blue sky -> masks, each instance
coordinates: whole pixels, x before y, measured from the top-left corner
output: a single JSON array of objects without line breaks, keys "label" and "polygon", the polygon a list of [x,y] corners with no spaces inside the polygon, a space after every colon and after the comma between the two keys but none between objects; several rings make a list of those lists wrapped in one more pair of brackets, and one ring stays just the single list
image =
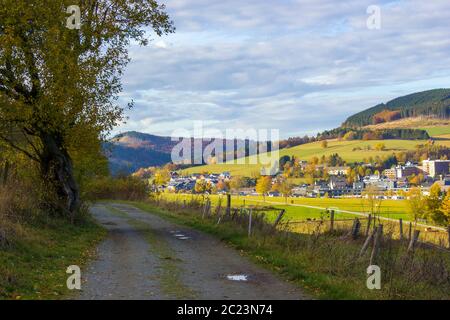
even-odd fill
[{"label": "blue sky", "polygon": [[[232,128],[279,129],[281,137],[311,134],[338,126],[351,114],[401,95],[434,88],[450,87],[450,0],[377,1],[373,0],[245,0],[164,0],[177,29],[175,34],[154,39],[148,47],[130,46],[130,55],[132,59],[123,78],[124,89],[120,100],[124,105],[133,98],[136,107],[128,113],[128,121],[116,129],[114,133],[132,130],[161,135],[170,135],[176,129],[193,130],[193,121],[202,120],[209,127],[221,130]],[[367,10],[369,5],[378,5],[381,10],[381,29],[368,30],[366,22],[369,17]]]}]

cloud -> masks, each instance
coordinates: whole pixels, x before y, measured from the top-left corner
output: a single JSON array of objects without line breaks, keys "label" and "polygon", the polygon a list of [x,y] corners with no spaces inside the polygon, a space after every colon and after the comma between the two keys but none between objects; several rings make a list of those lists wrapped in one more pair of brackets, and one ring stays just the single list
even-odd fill
[{"label": "cloud", "polygon": [[130,113],[128,123],[118,128],[116,132],[130,129],[159,134],[169,134],[176,128],[192,128],[192,120],[203,120],[222,130],[232,127],[279,128],[283,137],[315,132],[337,126],[353,113],[403,94],[440,87],[450,87],[450,39],[448,35],[450,4],[447,0],[425,1],[378,1],[381,11],[381,30],[368,30],[366,26],[367,8],[373,2],[364,0],[335,1],[331,0],[240,1],[198,0],[166,0],[167,8],[177,28],[177,33],[154,41],[147,47],[131,46],[130,53],[132,60],[124,77],[124,93],[120,100],[125,103],[133,98],[136,106]]}]

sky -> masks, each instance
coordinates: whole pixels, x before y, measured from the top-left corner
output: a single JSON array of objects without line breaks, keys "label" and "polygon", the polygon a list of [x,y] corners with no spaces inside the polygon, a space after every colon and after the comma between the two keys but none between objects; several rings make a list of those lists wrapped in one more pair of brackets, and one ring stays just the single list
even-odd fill
[{"label": "sky", "polygon": [[[282,138],[315,134],[323,130],[337,127],[350,115],[402,95],[437,88],[450,88],[450,0],[412,0],[406,1],[346,0],[158,0],[164,4],[176,27],[176,33],[159,38],[152,35],[153,39],[146,48],[133,43],[129,48],[131,60],[123,77],[123,90],[119,101],[124,106],[133,99],[135,107],[127,113],[128,121],[116,128],[113,134],[133,130],[153,134],[169,136],[179,129],[193,131],[195,121],[203,121],[204,126],[225,132],[226,129],[278,129]],[[379,18],[373,6],[379,9]]]}]

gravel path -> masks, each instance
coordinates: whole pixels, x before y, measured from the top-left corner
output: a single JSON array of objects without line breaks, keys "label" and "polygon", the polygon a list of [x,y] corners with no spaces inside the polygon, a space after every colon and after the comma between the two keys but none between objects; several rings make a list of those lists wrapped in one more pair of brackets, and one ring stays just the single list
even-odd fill
[{"label": "gravel path", "polygon": [[[92,212],[98,221],[109,230],[108,238],[98,246],[98,258],[83,273],[82,289],[79,299],[209,299],[217,300],[232,299],[260,300],[271,299],[285,299],[294,300],[307,298],[298,288],[277,278],[270,272],[255,265],[236,251],[213,237],[186,227],[180,226],[167,221],[156,215],[147,213],[128,205],[111,204],[93,206]],[[228,279],[228,275],[247,275],[247,281],[233,281]]]}]

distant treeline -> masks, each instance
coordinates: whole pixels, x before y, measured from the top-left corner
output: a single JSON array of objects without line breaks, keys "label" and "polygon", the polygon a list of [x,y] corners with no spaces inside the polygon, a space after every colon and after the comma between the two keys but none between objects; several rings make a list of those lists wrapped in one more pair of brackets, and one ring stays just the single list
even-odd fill
[{"label": "distant treeline", "polygon": [[426,130],[416,129],[403,129],[399,128],[389,129],[372,130],[368,129],[363,129],[345,128],[341,127],[334,129],[325,131],[319,134],[318,137],[319,140],[330,139],[360,140],[383,140],[390,139],[413,140],[426,140],[430,138]]},{"label": "distant treeline", "polygon": [[344,122],[343,127],[359,127],[373,124],[380,123],[380,115],[382,120],[387,115],[389,119],[386,121],[391,121],[396,119],[421,116],[430,116],[440,118],[450,118],[450,89],[436,89],[423,92],[416,93],[394,99],[385,104],[383,103],[358,113],[350,117]]},{"label": "distant treeline", "polygon": [[389,139],[412,140],[426,140],[430,138],[427,131],[419,129],[385,129],[377,130],[348,128],[341,127],[330,130],[327,130],[318,134],[316,137],[310,137],[306,136],[302,137],[293,137],[279,142],[279,149],[289,148],[300,145],[323,140],[330,139],[359,140],[384,140]]}]

